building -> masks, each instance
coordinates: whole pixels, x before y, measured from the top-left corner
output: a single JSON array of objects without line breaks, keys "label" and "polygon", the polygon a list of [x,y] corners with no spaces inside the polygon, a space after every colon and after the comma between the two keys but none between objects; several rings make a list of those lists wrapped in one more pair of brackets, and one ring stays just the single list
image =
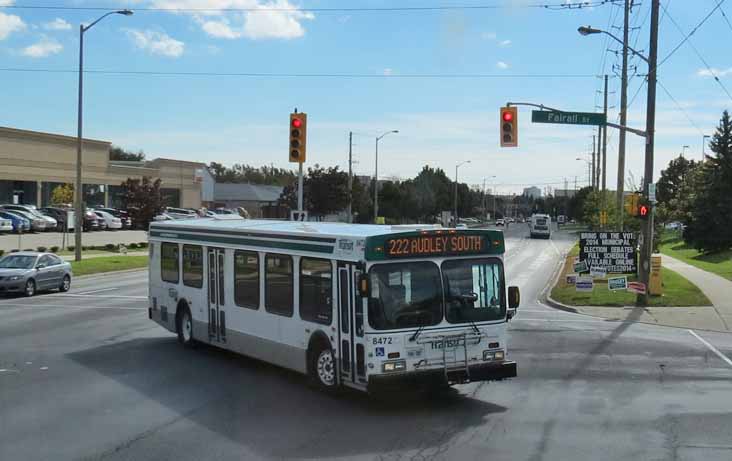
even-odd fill
[{"label": "building", "polygon": [[533,186],[532,187],[528,187],[523,189],[523,195],[528,197],[531,198],[536,199],[541,198],[542,194],[542,192],[540,188]]},{"label": "building", "polygon": [[252,218],[286,218],[288,212],[286,207],[278,206],[278,201],[284,188],[280,186],[249,184],[250,183],[214,183],[214,202],[210,208],[217,208],[221,207],[225,208],[234,209],[244,207]]},{"label": "building", "polygon": [[576,190],[572,189],[554,189],[554,197],[558,198],[563,197],[569,198],[573,198],[577,192]]},{"label": "building", "polygon": [[[38,206],[50,206],[52,189],[62,184],[75,182],[76,172],[77,138],[68,136],[4,127],[0,127],[0,203],[32,204]],[[83,139],[83,167],[82,172],[84,201],[89,206],[120,206],[121,184],[128,178],[140,178],[144,176],[162,180],[161,189],[167,205],[176,207],[197,208],[201,206],[202,194],[202,185],[196,178],[196,172],[206,168],[203,163],[158,158],[150,161],[134,162],[111,161],[109,157],[111,142],[91,139]]]}]

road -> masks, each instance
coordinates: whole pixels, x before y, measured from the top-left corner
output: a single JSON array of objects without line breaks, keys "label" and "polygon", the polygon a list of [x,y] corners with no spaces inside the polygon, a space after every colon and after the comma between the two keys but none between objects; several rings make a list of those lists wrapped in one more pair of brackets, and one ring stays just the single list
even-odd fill
[{"label": "road", "polygon": [[350,391],[331,397],[309,388],[304,376],[208,347],[185,351],[174,337],[146,319],[146,273],[129,273],[77,281],[71,293],[0,300],[0,460],[119,460],[338,459],[571,460],[732,460],[732,368],[710,348],[732,357],[732,336],[680,329],[609,321],[553,310],[537,302],[571,237],[557,233],[551,241],[525,239],[526,227],[518,225],[507,230],[507,281],[522,288],[522,307],[510,327],[510,356],[519,362],[519,377],[506,382],[469,384],[437,396],[403,396],[393,399],[374,399]]}]

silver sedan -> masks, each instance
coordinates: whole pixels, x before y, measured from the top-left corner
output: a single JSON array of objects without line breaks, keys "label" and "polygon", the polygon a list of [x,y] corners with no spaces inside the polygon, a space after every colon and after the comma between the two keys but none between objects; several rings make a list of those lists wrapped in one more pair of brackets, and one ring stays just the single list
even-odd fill
[{"label": "silver sedan", "polygon": [[72,273],[71,265],[54,254],[34,252],[15,252],[0,259],[0,294],[18,293],[29,297],[34,295],[39,291],[52,290],[57,289],[63,293],[70,289]]}]

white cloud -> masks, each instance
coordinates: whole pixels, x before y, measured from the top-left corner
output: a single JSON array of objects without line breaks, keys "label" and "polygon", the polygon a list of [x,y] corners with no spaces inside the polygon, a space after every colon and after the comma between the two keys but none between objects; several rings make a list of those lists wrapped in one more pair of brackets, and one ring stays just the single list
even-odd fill
[{"label": "white cloud", "polygon": [[57,18],[52,21],[43,24],[43,28],[47,30],[70,30],[73,26],[61,18]]},{"label": "white cloud", "polygon": [[383,71],[383,75],[388,76],[389,76],[393,75],[393,69],[389,68],[385,68]]},{"label": "white cloud", "polygon": [[701,77],[714,77],[715,75],[718,77],[724,77],[728,75],[732,74],[732,68],[722,69],[712,68],[708,69],[704,68],[698,70],[696,74]]},{"label": "white cloud", "polygon": [[21,54],[28,57],[37,58],[47,57],[53,54],[57,54],[62,51],[63,47],[58,41],[46,37],[42,37],[39,42],[24,48],[21,50]]},{"label": "white cloud", "polygon": [[[304,36],[305,32],[302,21],[314,19],[314,14],[299,9],[287,0],[152,0],[151,5],[156,8],[176,9],[197,9],[195,13],[183,12],[193,16],[204,32],[215,38],[233,39],[246,38],[255,40],[262,39],[294,39]],[[228,9],[241,9],[249,11],[233,12],[222,11]],[[207,11],[200,11],[208,8],[212,9]]]},{"label": "white cloud", "polygon": [[499,46],[505,47],[510,45],[512,42],[513,41],[506,39],[508,40],[504,40],[499,43]]},{"label": "white cloud", "polygon": [[509,68],[509,64],[506,64],[508,63],[502,61],[498,61],[496,64],[496,67],[500,69],[504,70]]},{"label": "white cloud", "polygon": [[162,55],[169,57],[178,57],[183,54],[185,46],[183,42],[175,39],[162,32],[147,30],[143,31],[134,29],[125,29],[126,32],[138,48],[145,50],[152,54]]},{"label": "white cloud", "polygon": [[[11,33],[20,31],[25,29],[26,25],[19,16],[14,15],[10,15],[0,12],[0,40],[6,39]],[[2,0],[0,0],[0,5],[2,5]]]}]

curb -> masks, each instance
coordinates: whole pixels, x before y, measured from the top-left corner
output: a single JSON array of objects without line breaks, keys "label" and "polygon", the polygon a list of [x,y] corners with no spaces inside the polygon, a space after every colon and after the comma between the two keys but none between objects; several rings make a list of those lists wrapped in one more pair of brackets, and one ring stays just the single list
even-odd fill
[{"label": "curb", "polygon": [[149,270],[146,266],[145,268],[125,269],[127,270],[114,271],[104,272],[79,276],[74,276],[74,280],[84,280],[108,276],[124,274],[138,272],[143,272]]}]

